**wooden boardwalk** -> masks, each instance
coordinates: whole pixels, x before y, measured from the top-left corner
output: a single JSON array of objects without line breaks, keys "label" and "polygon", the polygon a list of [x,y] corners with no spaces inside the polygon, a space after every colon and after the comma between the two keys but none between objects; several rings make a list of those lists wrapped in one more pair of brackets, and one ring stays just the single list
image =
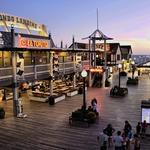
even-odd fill
[{"label": "wooden boardwalk", "polygon": [[[25,94],[23,95],[24,111],[28,116],[27,118],[14,118],[12,115],[12,101],[3,102],[0,105],[4,106],[6,111],[6,117],[4,120],[0,120],[0,150],[99,150],[99,146],[96,137],[108,123],[112,124],[116,130],[122,130],[124,125],[124,121],[127,120],[130,122],[134,130],[138,121],[140,121],[140,106],[141,100],[150,98],[150,80],[146,77],[141,77],[140,81],[138,86],[130,86],[128,96],[121,98],[113,98],[109,97],[109,88],[100,89],[98,88],[94,88],[88,89],[87,96],[87,103],[90,104],[90,100],[94,97],[97,98],[100,109],[100,118],[97,123],[92,125],[88,128],[84,126],[69,126],[68,121],[69,116],[71,112],[81,107],[82,103],[82,95],[78,95],[60,102],[53,106],[49,106],[48,103],[30,102]],[[142,140],[142,150],[150,150],[150,138],[145,138],[147,139]],[[121,78],[121,84],[125,86],[126,79]],[[113,148],[109,149],[112,150]]]}]

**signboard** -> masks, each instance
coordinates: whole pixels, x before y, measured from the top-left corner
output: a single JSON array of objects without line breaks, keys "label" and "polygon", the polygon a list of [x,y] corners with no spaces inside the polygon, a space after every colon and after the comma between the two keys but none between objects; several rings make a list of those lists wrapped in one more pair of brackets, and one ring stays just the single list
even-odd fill
[{"label": "signboard", "polygon": [[104,69],[102,68],[91,68],[90,71],[91,72],[97,73],[96,72],[100,73],[104,72]]},{"label": "signboard", "polygon": [[142,123],[145,119],[147,123],[150,124],[150,99],[148,100],[142,100],[141,105],[141,115]]},{"label": "signboard", "polygon": [[142,108],[142,121],[143,123],[145,119],[146,121],[146,122],[150,124],[150,108]]},{"label": "signboard", "polygon": [[50,41],[47,39],[32,38],[28,37],[22,37],[19,35],[15,37],[15,47],[24,48],[28,48],[33,49],[31,48],[42,49],[49,49],[50,47]]},{"label": "signboard", "polygon": [[19,17],[6,14],[1,14],[0,12],[0,21],[12,22],[10,23],[13,24],[17,24],[17,23],[26,25],[30,27],[32,27],[36,29],[37,27],[37,23],[34,22],[30,20]]},{"label": "signboard", "polygon": [[37,39],[39,40],[35,39],[23,38],[19,38],[18,44],[19,42],[19,47],[24,48],[48,48],[48,42],[50,41],[41,40]]},{"label": "signboard", "polygon": [[[96,43],[96,46],[95,44],[96,48],[95,49],[97,50],[101,50],[99,49],[104,50],[104,43]],[[109,51],[110,49],[110,45],[106,43],[106,51]]]},{"label": "signboard", "polygon": [[11,30],[7,27],[11,27],[13,25],[15,28],[22,29],[28,30],[27,31],[30,35],[32,32],[30,31],[37,31],[37,34],[40,35],[44,36],[48,36],[46,26],[43,24],[39,24],[29,19],[27,19],[20,17],[7,14],[1,13],[0,14],[0,26],[2,26],[6,28],[4,29],[8,32]]},{"label": "signboard", "polygon": [[[26,35],[22,34],[22,36],[19,34],[16,35],[15,33],[15,47],[22,48],[29,48],[33,49],[31,48],[42,49],[49,49],[50,47],[50,39],[49,41],[48,37],[40,38],[39,37],[35,35],[35,36]],[[0,45],[1,49],[3,47],[11,47],[11,34],[10,32],[6,32],[2,31],[1,33],[0,31]]]}]

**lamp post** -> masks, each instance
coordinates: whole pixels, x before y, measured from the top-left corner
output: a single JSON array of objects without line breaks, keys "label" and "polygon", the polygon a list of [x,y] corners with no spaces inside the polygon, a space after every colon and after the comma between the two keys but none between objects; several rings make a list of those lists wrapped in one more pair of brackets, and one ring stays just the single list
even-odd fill
[{"label": "lamp post", "polygon": [[125,66],[124,65],[125,59],[123,57],[122,62],[122,70],[124,71],[125,70]]},{"label": "lamp post", "polygon": [[134,79],[135,66],[135,62],[133,61],[131,61],[132,69],[132,79]]},{"label": "lamp post", "polygon": [[34,69],[34,80],[38,79],[37,78],[36,63],[36,61],[35,57],[33,57],[32,62]]},{"label": "lamp post", "polygon": [[87,110],[86,109],[86,99],[85,86],[85,80],[87,76],[87,72],[84,68],[81,73],[81,75],[83,78],[83,111]]},{"label": "lamp post", "polygon": [[131,71],[132,65],[132,58],[129,58],[129,71]]},{"label": "lamp post", "polygon": [[119,72],[119,89],[120,87],[120,70],[122,67],[122,65],[120,64],[118,64]]}]

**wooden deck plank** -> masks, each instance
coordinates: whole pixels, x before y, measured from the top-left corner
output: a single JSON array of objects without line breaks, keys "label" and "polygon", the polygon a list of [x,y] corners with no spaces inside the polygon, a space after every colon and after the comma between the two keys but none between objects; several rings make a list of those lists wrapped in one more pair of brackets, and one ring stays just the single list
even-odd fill
[{"label": "wooden deck plank", "polygon": [[[108,123],[112,123],[112,124],[116,130],[122,130],[124,125],[124,120],[129,120],[132,125],[134,130],[138,121],[140,121],[140,104],[142,99],[146,99],[150,98],[150,79],[142,78],[139,82],[139,86],[129,86],[129,93],[126,97],[122,98],[114,98],[109,97],[109,88],[99,89],[97,88],[89,89],[87,93],[87,104],[89,105],[92,98],[96,97],[100,108],[100,118],[98,123],[92,125],[88,128],[81,127],[75,126],[69,126],[68,119],[71,114],[71,112],[82,106],[82,95],[77,95],[62,101],[53,106],[49,106],[49,103],[30,102],[27,98],[26,94],[23,95],[24,112],[29,116],[26,118],[14,118],[12,115],[12,101],[0,103],[0,105],[4,106],[6,111],[6,117],[4,120],[0,120],[0,150],[10,150],[14,149],[15,150],[19,149],[24,150],[62,150],[98,150],[99,148],[96,138],[98,134]],[[149,140],[145,139],[142,142],[142,150],[149,150],[150,145]],[[125,79],[122,78],[121,85],[125,85]]]}]

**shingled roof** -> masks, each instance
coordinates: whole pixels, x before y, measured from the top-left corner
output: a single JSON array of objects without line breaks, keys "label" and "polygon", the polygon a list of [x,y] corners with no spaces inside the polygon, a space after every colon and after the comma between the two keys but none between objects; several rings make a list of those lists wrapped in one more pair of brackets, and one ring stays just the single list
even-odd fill
[{"label": "shingled roof", "polygon": [[112,54],[116,54],[118,49],[119,46],[120,48],[120,44],[118,43],[108,43],[110,47],[110,51]]},{"label": "shingled roof", "polygon": [[[75,49],[87,49],[88,48],[88,44],[86,43],[82,43],[76,42],[74,43],[75,47],[74,45]],[[71,48],[72,48],[73,44],[72,44],[68,47]]]},{"label": "shingled roof", "polygon": [[132,50],[131,45],[122,45],[120,46],[121,50],[121,54],[129,54],[130,51],[132,54]]}]

